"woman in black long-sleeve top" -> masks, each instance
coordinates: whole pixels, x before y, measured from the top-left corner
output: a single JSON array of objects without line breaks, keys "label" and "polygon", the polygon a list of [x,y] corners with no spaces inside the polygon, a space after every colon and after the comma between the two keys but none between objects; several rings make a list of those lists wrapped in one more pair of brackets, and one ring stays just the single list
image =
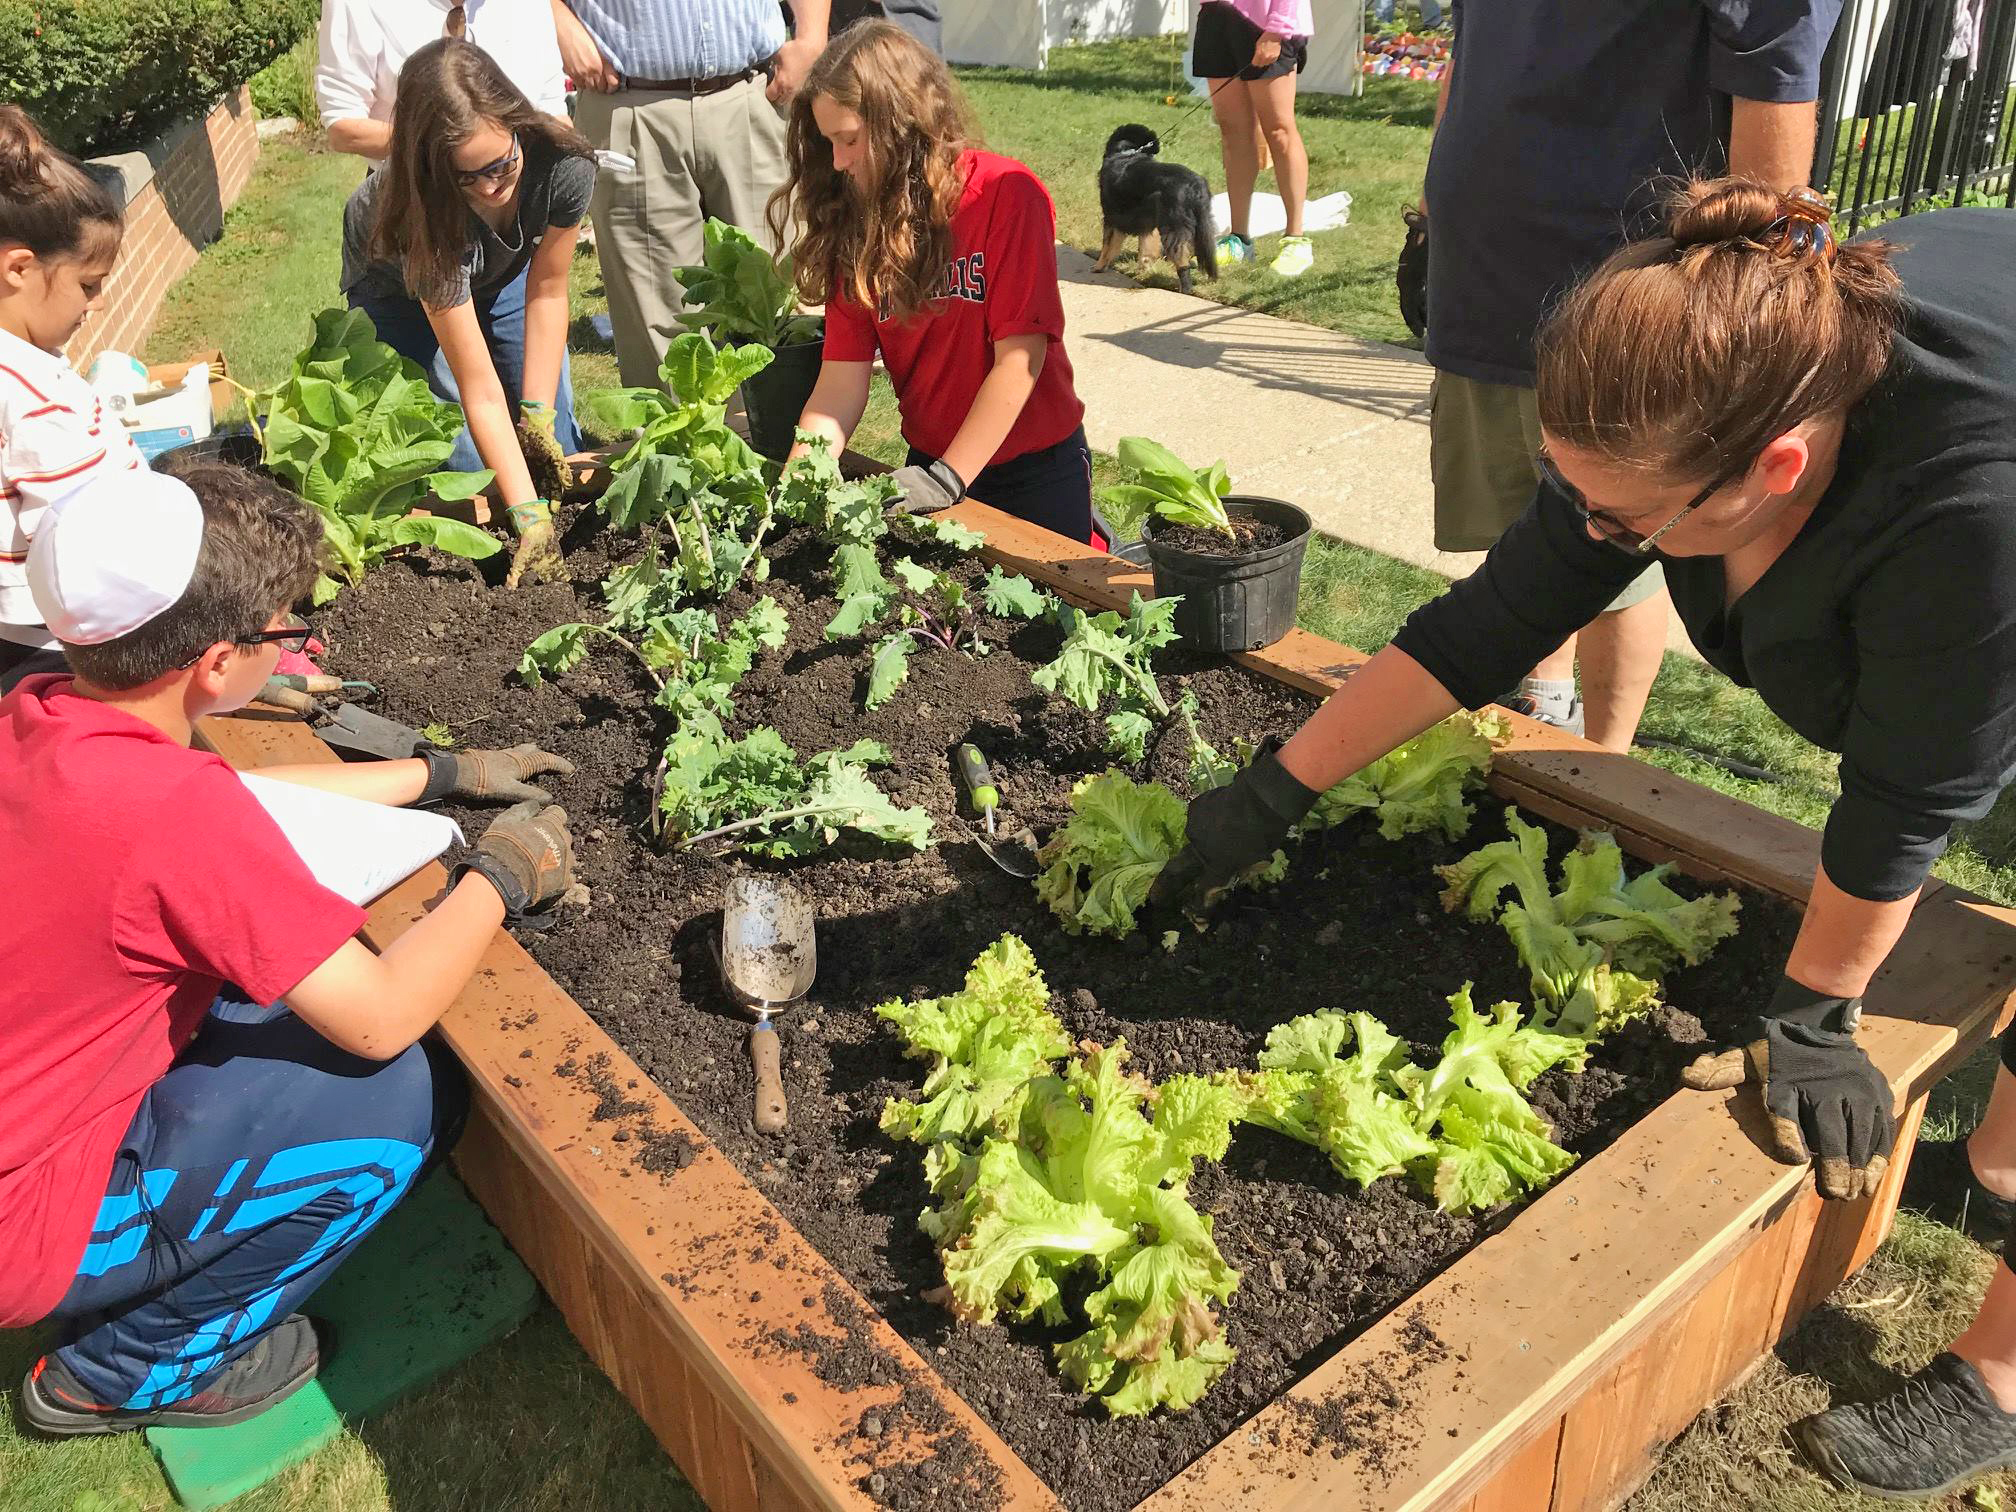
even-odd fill
[{"label": "woman in black long-sleeve top", "polygon": [[[1459,707],[1483,705],[1602,608],[1655,553],[1699,652],[1815,744],[1841,753],[1841,796],[1830,813],[1806,917],[1779,983],[1759,992],[1757,1027],[1744,1050],[1696,1064],[1689,1082],[1708,1088],[1762,1082],[1778,1157],[1814,1165],[1823,1195],[1854,1198],[1876,1189],[1891,1149],[1894,1118],[1887,1087],[1853,1038],[1861,993],[1894,944],[1954,821],[1981,817],[2016,772],[2016,212],[1960,209],[1911,217],[1838,245],[1819,200],[1721,179],[1676,194],[1664,236],[1624,248],[1557,307],[1541,333],[1537,379],[1545,482],[1476,573],[1425,607],[1293,736],[1190,808],[1190,847],[1166,869],[1157,895],[1196,908],[1231,876],[1266,856],[1321,791]],[[1928,1490],[1987,1465],[2015,1462],[2016,1273],[2003,1266],[1974,1327],[1897,1400],[1835,1411],[1801,1426],[1810,1453],[1839,1478],[1894,1491]],[[2016,1194],[2016,1040],[2007,1038],[1993,1104],[1971,1147],[1978,1206]]]}]

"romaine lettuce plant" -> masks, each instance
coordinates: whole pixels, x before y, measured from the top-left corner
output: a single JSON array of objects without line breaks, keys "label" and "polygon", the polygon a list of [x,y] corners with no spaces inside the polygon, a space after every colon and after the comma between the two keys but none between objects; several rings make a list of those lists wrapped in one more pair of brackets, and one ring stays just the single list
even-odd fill
[{"label": "romaine lettuce plant", "polygon": [[1200,474],[1159,443],[1141,436],[1121,438],[1116,452],[1121,467],[1131,480],[1102,488],[1098,497],[1108,521],[1123,535],[1132,536],[1151,516],[1172,524],[1216,530],[1230,538],[1235,537],[1223,499],[1230,493],[1230,479],[1222,459]]},{"label": "romaine lettuce plant", "polygon": [[[1696,964],[1736,930],[1739,900],[1734,893],[1708,894],[1688,901],[1664,884],[1672,864],[1656,866],[1627,882],[1621,849],[1607,832],[1587,832],[1561,863],[1562,888],[1554,890],[1547,881],[1548,846],[1545,831],[1522,820],[1515,809],[1507,808],[1508,836],[1436,871],[1444,881],[1443,906],[1483,922],[1497,916],[1530,974],[1535,998],[1557,1011],[1556,1024],[1566,1030],[1597,1037],[1656,1005],[1657,978],[1679,964]],[[1499,910],[1498,900],[1509,887],[1518,897]]]},{"label": "romaine lettuce plant", "polygon": [[678,317],[689,330],[703,331],[725,344],[755,343],[773,349],[817,340],[823,327],[819,317],[800,313],[791,277],[789,256],[777,260],[741,228],[711,217],[703,225],[703,263],[671,269],[682,288],[687,306]]},{"label": "romaine lettuce plant", "polygon": [[[364,311],[329,308],[314,316],[311,343],[296,356],[288,378],[271,391],[247,396],[265,467],[285,481],[322,516],[330,564],[343,581],[358,587],[368,569],[397,551],[421,544],[470,559],[488,558],[502,549],[496,538],[466,522],[410,512],[431,497],[457,502],[481,494],[492,473],[442,471],[464,422],[461,407],[434,397],[422,368],[377,339],[374,324]],[[313,602],[326,603],[341,589],[338,580],[324,573],[315,584]]]},{"label": "romaine lettuce plant", "polygon": [[695,598],[721,598],[747,574],[752,581],[763,581],[769,566],[760,549],[773,519],[773,506],[760,458],[726,422],[726,403],[741,383],[774,360],[769,350],[755,345],[719,350],[704,334],[690,333],[672,340],[660,371],[664,387],[590,391],[582,396],[582,408],[609,429],[636,433],[632,443],[609,463],[613,481],[597,503],[615,527],[668,535],[679,591]]}]

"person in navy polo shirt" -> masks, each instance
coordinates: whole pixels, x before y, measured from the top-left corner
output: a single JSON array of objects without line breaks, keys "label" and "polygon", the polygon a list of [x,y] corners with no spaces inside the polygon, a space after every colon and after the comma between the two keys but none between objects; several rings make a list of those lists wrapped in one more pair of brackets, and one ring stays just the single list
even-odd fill
[{"label": "person in navy polo shirt", "polygon": [[796,219],[795,275],[802,300],[827,306],[822,372],[800,419],[801,427],[843,447],[866,409],[873,360],[879,352],[897,394],[909,457],[897,474],[905,508],[919,513],[949,507],[970,492],[987,503],[1076,540],[1092,540],[1090,457],[1063,337],[1064,317],[1056,270],[1054,206],[1041,181],[1023,164],[973,146],[962,97],[942,61],[891,22],[870,20],[848,28],[815,63],[792,106],[786,146],[791,175],[769,209],[778,237]]}]

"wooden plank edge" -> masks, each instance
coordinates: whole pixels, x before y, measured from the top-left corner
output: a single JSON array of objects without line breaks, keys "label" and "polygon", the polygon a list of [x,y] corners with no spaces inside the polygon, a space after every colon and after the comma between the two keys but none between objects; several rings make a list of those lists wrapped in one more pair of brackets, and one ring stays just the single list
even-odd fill
[{"label": "wooden plank edge", "polygon": [[[720,1151],[507,933],[499,931],[471,983],[439,1025],[503,1134],[533,1176],[572,1196],[583,1234],[621,1271],[640,1297],[652,1298],[686,1359],[727,1405],[738,1427],[807,1505],[847,1512],[876,1505],[853,1484],[867,1472],[849,1464],[851,1426],[865,1409],[894,1401],[904,1383],[924,1386],[1000,1478],[1003,1509],[1051,1512],[1060,1505],[1035,1475]],[[799,1358],[764,1340],[768,1333],[832,1319],[825,1299],[837,1294],[870,1324],[871,1342],[893,1360],[906,1381],[847,1392],[824,1382]],[[556,1055],[586,1065],[600,1055],[607,1083],[635,1107],[623,1115],[625,1133],[653,1128],[687,1141],[692,1160],[667,1176],[638,1179],[616,1158],[623,1141],[595,1139],[592,1118],[597,1092],[550,1074]],[[236,765],[339,760],[299,722],[229,718],[203,721],[202,743]],[[419,919],[447,883],[446,871],[432,863],[372,905],[364,936],[381,950]],[[748,1294],[748,1274],[723,1276],[710,1291],[700,1279],[716,1256],[743,1255],[753,1233],[763,1236],[767,1265],[757,1274],[761,1297]],[[692,1273],[667,1283],[696,1254],[704,1257]],[[821,1298],[813,1310],[796,1305],[805,1294]]]},{"label": "wooden plank edge", "polygon": [[[1749,1094],[1675,1094],[1487,1239],[1140,1504],[1141,1512],[1209,1512],[1265,1506],[1268,1512],[1420,1512],[1461,1505],[1675,1307],[1695,1295],[1795,1202],[1818,1204],[1805,1169],[1777,1164],[1763,1150],[1761,1121]],[[1863,1041],[1891,1081],[1905,1118],[1935,1076],[2009,1010],[2011,952],[2016,932],[2008,919],[1985,919],[1945,894],[1923,906],[1871,988]],[[1396,1447],[1390,1436],[1337,1458],[1309,1427],[1386,1394],[1421,1414],[1422,1441]],[[1862,1233],[1885,1194],[1848,1207],[1827,1206],[1829,1222]],[[1396,1379],[1394,1362],[1415,1359],[1422,1324],[1437,1334],[1446,1353]],[[1252,1460],[1256,1450],[1294,1479],[1259,1478]],[[1936,1007],[1923,989],[1937,982]],[[1380,1458],[1405,1461],[1396,1472]]]}]

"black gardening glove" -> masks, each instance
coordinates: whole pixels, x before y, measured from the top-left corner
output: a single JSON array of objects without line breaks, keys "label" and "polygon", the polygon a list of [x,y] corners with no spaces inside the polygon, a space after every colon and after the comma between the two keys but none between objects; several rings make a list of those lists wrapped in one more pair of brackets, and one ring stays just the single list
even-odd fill
[{"label": "black gardening glove", "polygon": [[965,498],[967,484],[953,469],[942,460],[935,460],[923,466],[907,465],[896,470],[893,476],[899,490],[888,506],[888,513],[931,514],[950,508]]},{"label": "black gardening glove", "polygon": [[1427,324],[1428,217],[1418,209],[1403,209],[1403,217],[1408,228],[1396,269],[1396,284],[1399,307],[1404,322],[1416,338],[1424,337]]},{"label": "black gardening glove", "polygon": [[1251,867],[1267,860],[1320,796],[1286,771],[1277,757],[1281,737],[1268,736],[1249,763],[1227,784],[1197,796],[1187,808],[1187,845],[1167,863],[1151,888],[1150,903],[1158,907],[1175,907],[1193,915],[1204,913],[1231,882]]},{"label": "black gardening glove", "polygon": [[520,802],[496,818],[479,839],[475,850],[456,868],[456,880],[469,871],[479,872],[496,888],[505,905],[507,922],[518,923],[527,915],[558,900],[576,885],[572,845],[565,810],[542,799]]},{"label": "black gardening glove", "polygon": [[1895,1117],[1889,1084],[1856,1041],[1854,1031],[1860,1016],[1860,999],[1828,997],[1784,978],[1745,1046],[1699,1057],[1683,1073],[1684,1084],[1698,1090],[1722,1090],[1746,1084],[1761,1084],[1773,1157],[1789,1164],[1814,1163],[1818,1188],[1823,1197],[1851,1199],[1874,1194],[1883,1176],[1894,1144]]},{"label": "black gardening glove", "polygon": [[548,801],[550,795],[525,779],[546,774],[571,776],[575,769],[570,761],[527,742],[507,749],[451,752],[424,746],[416,753],[429,767],[426,785],[415,803],[428,804],[450,797],[514,802]]}]

